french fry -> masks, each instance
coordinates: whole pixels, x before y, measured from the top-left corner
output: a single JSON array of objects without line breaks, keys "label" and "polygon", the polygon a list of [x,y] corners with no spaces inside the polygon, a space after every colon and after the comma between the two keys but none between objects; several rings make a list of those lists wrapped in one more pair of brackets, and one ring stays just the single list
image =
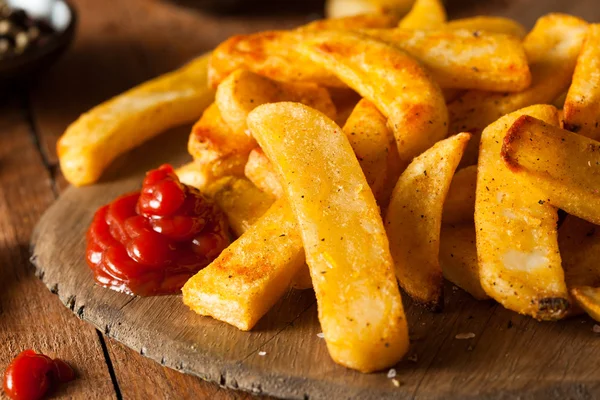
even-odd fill
[{"label": "french fry", "polygon": [[[466,30],[419,31],[395,29],[371,29],[362,32],[367,35],[394,45],[407,52],[418,60],[430,70],[432,75],[442,88],[476,89],[496,91],[519,91],[528,87],[531,79],[523,46],[519,40],[511,36],[482,33],[477,36]],[[303,41],[320,32],[303,32],[271,31],[233,37],[224,42],[213,51],[209,67],[209,82],[214,88],[231,73],[240,68],[247,69],[265,76],[282,81],[301,82],[311,82],[328,87],[347,87],[333,73],[299,53],[298,48]]]},{"label": "french fry", "polygon": [[471,135],[465,133],[457,135],[436,143],[433,147],[414,159],[400,177],[393,191],[385,220],[385,225],[395,266],[396,275],[401,287],[417,302],[433,310],[440,310],[443,305],[443,278],[439,260],[439,244],[443,204],[456,168]]},{"label": "french fry", "polygon": [[596,287],[582,286],[571,289],[571,293],[573,297],[581,308],[583,308],[587,314],[595,320],[600,322],[600,288]]},{"label": "french fry", "polygon": [[199,272],[186,283],[182,290],[184,303],[198,314],[209,316],[232,325],[241,330],[250,330],[259,320],[277,301],[285,293],[298,270],[304,265],[304,254],[302,250],[302,241],[294,216],[285,200],[281,199],[274,204],[267,213],[226,249],[210,265]]},{"label": "french fry", "polygon": [[217,177],[234,174],[239,175],[243,170],[248,154],[257,144],[251,136],[245,135],[237,135],[224,120],[216,104],[212,103],[205,111],[200,119],[193,126],[188,142],[188,151],[194,158],[196,164],[204,166],[207,174],[210,174],[210,170],[212,166],[224,166],[216,175]]},{"label": "french fry", "polygon": [[69,126],[58,142],[57,149],[62,172],[67,180],[76,187],[96,182],[104,170],[115,158],[138,146],[167,129],[175,126],[194,121],[212,101],[215,93],[206,86],[209,55],[203,55],[177,70],[153,79],[95,107],[82,115]]},{"label": "french fry", "polygon": [[524,114],[541,119],[558,126],[558,111],[551,105],[537,105],[520,110],[501,118],[486,128],[482,135],[478,167],[475,212],[476,239],[481,283],[486,293],[508,309],[542,320],[556,320],[565,316],[569,308],[568,295],[563,273],[557,239],[557,209],[543,200],[545,196],[534,190],[524,190],[523,185],[505,165],[500,155],[503,139],[513,122]]},{"label": "french fry", "polygon": [[283,195],[283,191],[277,175],[270,161],[261,149],[257,148],[252,151],[249,156],[245,168],[245,176],[261,190],[277,198],[281,198]]},{"label": "french fry", "polygon": [[236,140],[248,140],[248,138],[240,138],[240,136],[252,136],[247,130],[246,119],[249,112],[261,104],[285,101],[299,102],[323,112],[330,118],[334,119],[336,115],[336,110],[327,90],[311,83],[289,83],[276,81],[247,70],[238,70],[233,73],[219,85],[216,92],[215,103],[218,107],[223,119],[228,125],[236,136]]},{"label": "french fry", "polygon": [[263,192],[246,179],[237,177],[225,177],[206,188],[205,192],[212,197],[228,218],[229,225],[236,235],[240,236],[244,233],[262,217],[272,205],[275,199],[271,196]]},{"label": "french fry", "polygon": [[203,192],[209,184],[209,179],[203,167],[193,161],[192,161],[176,169],[176,173],[181,182],[185,184],[196,188]]},{"label": "french fry", "polygon": [[208,71],[209,86],[215,88],[233,72],[239,69],[247,69],[264,76],[281,81],[315,83],[321,86],[343,88],[347,86],[330,72],[299,53],[297,49],[304,36],[313,34],[309,32],[267,31],[248,35],[236,35],[223,42],[213,50],[210,60]]},{"label": "french fry", "polygon": [[364,372],[378,370],[395,364],[408,350],[408,332],[399,291],[394,277],[387,239],[377,206],[348,140],[337,125],[321,113],[298,103],[277,103],[260,106],[249,114],[248,123],[258,142],[276,168],[281,182],[285,182],[285,193],[298,223],[317,299],[319,318],[329,352],[336,363]]},{"label": "french fry", "polygon": [[512,36],[482,32],[474,35],[472,31],[464,30],[415,31],[402,29],[384,30],[371,29],[360,32],[400,48],[421,62],[430,72],[440,87],[447,89],[472,89],[502,92],[514,92],[526,89],[531,84],[531,76],[525,51],[520,40]]},{"label": "french fry", "polygon": [[541,199],[571,214],[596,224],[600,224],[600,142],[545,123],[535,118],[525,115],[516,120],[507,133],[502,148],[502,157],[508,168],[524,183],[541,192],[545,196]]},{"label": "french fry", "polygon": [[583,47],[577,61],[572,83],[569,89],[567,97],[564,105],[564,114],[565,128],[596,140],[600,140],[600,76],[598,72],[600,69],[600,24],[592,24],[589,28]]},{"label": "french fry", "polygon": [[376,106],[388,119],[388,124],[395,136],[401,161],[406,163],[446,135],[448,122],[444,99],[440,89],[418,62],[402,51],[390,45],[350,32],[320,32],[301,44],[300,50],[314,61],[334,73],[343,81]]},{"label": "french fry", "polygon": [[367,100],[363,99],[357,105],[342,129],[348,138],[365,176],[378,204],[383,207],[387,206],[393,188],[401,172],[407,166],[401,164],[393,134],[387,126],[387,120],[372,103]]},{"label": "french fry", "polygon": [[486,300],[488,297],[481,285],[480,280],[478,262],[476,245],[475,228],[472,222],[463,224],[442,224],[440,236],[439,259],[440,264],[444,277],[457,286],[469,293],[477,300]]},{"label": "french fry", "polygon": [[477,166],[470,166],[461,169],[456,172],[453,178],[444,203],[443,214],[443,223],[450,224],[454,224],[472,222],[474,218],[475,200],[477,173]]},{"label": "french fry", "polygon": [[441,27],[446,22],[447,18],[445,9],[441,0],[416,0],[408,14],[401,20],[398,26],[403,29],[423,29],[421,30],[435,29]]},{"label": "french fry", "polygon": [[600,227],[591,223],[573,216],[567,216],[560,227],[558,232],[559,246],[567,287],[571,289],[575,287],[585,286],[600,287],[600,250]]},{"label": "french fry", "polygon": [[461,162],[463,166],[474,165],[477,161],[481,131],[500,117],[530,105],[550,103],[568,88],[587,28],[587,23],[578,18],[562,14],[549,14],[539,19],[533,29],[526,37],[523,43],[529,60],[532,78],[531,86],[521,92],[512,94],[477,91],[469,91],[448,105],[451,124],[449,130],[450,134],[467,131],[472,133],[473,137]]},{"label": "french fry", "polygon": [[297,29],[300,31],[329,30],[350,30],[374,28],[391,28],[397,25],[399,19],[397,14],[389,12],[384,12],[380,13],[364,13],[353,15],[323,19],[312,22]]},{"label": "french fry", "polygon": [[486,16],[476,16],[474,17],[466,18],[449,21],[444,25],[444,28],[453,30],[464,29],[474,32],[483,32],[505,34],[515,36],[519,38],[524,38],[526,35],[526,31],[523,25],[512,19],[502,17]]},{"label": "french fry", "polygon": [[370,14],[393,13],[397,15],[402,15],[407,14],[415,0],[327,0],[325,6],[325,13],[328,18],[332,18],[347,17],[362,14]]}]

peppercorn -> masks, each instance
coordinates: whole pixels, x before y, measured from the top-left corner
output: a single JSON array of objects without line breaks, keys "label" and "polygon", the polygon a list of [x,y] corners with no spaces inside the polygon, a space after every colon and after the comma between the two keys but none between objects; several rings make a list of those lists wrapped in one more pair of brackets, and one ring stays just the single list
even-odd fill
[{"label": "peppercorn", "polygon": [[32,18],[22,9],[11,8],[4,0],[0,0],[0,60],[9,58],[26,52],[38,45],[42,45],[55,32],[51,25],[45,20]]}]

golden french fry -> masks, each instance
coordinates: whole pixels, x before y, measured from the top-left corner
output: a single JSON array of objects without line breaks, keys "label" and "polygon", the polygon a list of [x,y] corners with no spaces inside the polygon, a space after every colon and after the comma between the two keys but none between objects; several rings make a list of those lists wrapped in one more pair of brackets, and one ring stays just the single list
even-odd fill
[{"label": "golden french fry", "polygon": [[475,299],[484,300],[488,298],[481,285],[480,280],[476,244],[475,228],[472,222],[463,224],[442,224],[440,236],[439,261],[444,277],[454,284],[472,295]]},{"label": "golden french fry", "polygon": [[591,223],[573,216],[567,216],[558,230],[559,247],[567,286],[569,288],[584,286],[600,287],[600,240],[600,227]]},{"label": "golden french fry", "polygon": [[261,190],[277,198],[281,198],[283,195],[283,191],[277,175],[270,161],[261,149],[257,148],[250,152],[245,169],[245,176]]},{"label": "golden french fry", "polygon": [[300,50],[314,61],[334,73],[343,81],[376,106],[388,119],[388,124],[395,136],[401,161],[406,163],[446,135],[448,122],[444,99],[440,89],[418,62],[402,51],[390,45],[350,32],[319,32],[301,44]]},{"label": "golden french fry", "polygon": [[313,32],[267,31],[248,35],[236,35],[223,42],[213,50],[209,64],[208,73],[209,85],[216,88],[225,78],[238,69],[247,69],[264,76],[281,81],[315,83],[322,86],[343,88],[347,86],[330,72],[301,54],[297,49],[304,36]]},{"label": "golden french fry", "polygon": [[381,30],[374,29],[361,31],[362,33],[398,47],[417,59],[430,71],[435,80],[444,89],[471,89],[508,92],[520,91],[527,88],[531,82],[531,76],[525,51],[521,42],[518,38],[506,35],[485,33],[474,35],[472,31],[462,30],[415,31],[401,29]]},{"label": "golden french fry", "polygon": [[450,224],[454,224],[472,222],[474,218],[476,185],[477,177],[477,166],[474,165],[458,170],[454,176],[444,203],[443,214],[443,223]]},{"label": "golden french fry", "polygon": [[[389,43],[407,52],[425,65],[442,88],[476,89],[496,91],[519,91],[528,87],[531,81],[527,60],[521,42],[515,37],[482,33],[477,36],[466,30],[419,31],[396,29],[372,29],[363,31],[364,34]],[[209,67],[209,81],[214,88],[231,73],[240,68],[248,69],[265,76],[282,81],[299,81],[310,82],[329,87],[347,87],[334,74],[297,51],[300,44],[318,32],[302,32],[272,31],[242,36],[235,36],[224,42],[214,50]]]},{"label": "golden french fry", "polygon": [[477,32],[484,32],[504,34],[515,36],[523,39],[526,35],[526,31],[523,25],[512,19],[502,17],[486,16],[476,16],[474,17],[466,18],[449,21],[444,25],[445,29],[457,30],[458,29],[465,29],[474,33]]},{"label": "golden french fry", "polygon": [[208,175],[202,165],[192,161],[176,169],[176,173],[181,182],[185,184],[196,188],[203,192],[204,192],[206,187],[210,184]]},{"label": "golden french fry", "polygon": [[323,112],[330,118],[334,119],[336,115],[336,110],[327,90],[310,83],[293,83],[279,82],[247,70],[238,70],[233,73],[218,86],[215,98],[215,103],[218,107],[223,119],[232,130],[237,140],[248,141],[248,139],[240,136],[252,136],[247,130],[246,120],[248,113],[261,104],[285,101],[299,102]]},{"label": "golden french fry", "polygon": [[[205,110],[202,116],[193,127],[188,142],[188,152],[193,156],[196,163],[205,167],[207,171],[214,165],[223,165],[221,177],[229,174],[239,175],[244,166],[249,152],[257,145],[255,141],[251,136],[245,135],[237,135],[223,119],[217,105],[214,103]],[[232,167],[230,171],[228,167]]]},{"label": "golden french fry", "polygon": [[535,118],[525,115],[516,120],[507,132],[502,149],[502,158],[510,170],[524,183],[543,194],[541,199],[571,214],[596,224],[600,224],[600,142],[545,123]]},{"label": "golden french fry", "polygon": [[210,197],[212,197],[228,218],[229,225],[236,235],[240,236],[244,233],[262,217],[272,205],[275,199],[271,196],[263,192],[246,179],[237,177],[225,177],[208,186],[205,191]]},{"label": "golden french fry", "polygon": [[182,290],[184,303],[198,314],[207,315],[230,324],[241,330],[250,330],[258,321],[277,301],[289,287],[293,278],[304,263],[304,254],[302,250],[302,241],[294,216],[284,199],[276,201],[268,212],[227,248],[210,265],[199,272],[186,283]]},{"label": "golden french fry", "polygon": [[555,320],[564,317],[569,308],[568,294],[564,279],[557,239],[557,209],[543,200],[545,196],[534,190],[524,190],[523,185],[505,165],[500,155],[502,141],[513,122],[523,115],[530,115],[558,126],[558,113],[555,107],[548,105],[537,105],[520,110],[501,118],[486,128],[482,135],[478,167],[475,212],[476,237],[481,284],[487,294],[508,309],[542,320]]},{"label": "golden french fry", "polygon": [[441,0],[416,0],[408,14],[401,20],[398,26],[403,29],[421,29],[425,30],[432,29],[436,29],[444,25],[447,19],[445,8]]},{"label": "golden french fry", "polygon": [[401,164],[393,134],[387,126],[387,120],[372,103],[367,100],[363,99],[357,105],[342,129],[348,138],[374,196],[380,206],[386,206],[394,186],[401,172],[407,166]]},{"label": "golden french fry", "polygon": [[564,106],[564,113],[565,129],[578,133],[596,140],[600,140],[600,75],[598,72],[600,69],[600,24],[592,24],[589,28],[583,47],[577,61],[572,83],[569,89],[568,93]]},{"label": "golden french fry", "polygon": [[69,126],[56,145],[62,171],[66,179],[75,186],[86,185],[95,182],[110,163],[120,155],[138,146],[167,129],[197,119],[214,98],[214,91],[206,87],[208,55],[203,55],[177,70],[158,77],[113,98],[95,107],[82,115]]},{"label": "golden french fry", "polygon": [[404,15],[409,11],[415,0],[327,0],[325,6],[325,13],[328,18],[332,18],[347,17],[362,14],[372,14],[393,13],[396,15]]},{"label": "golden french fry", "polygon": [[532,82],[530,87],[518,93],[492,93],[480,91],[469,91],[448,105],[451,124],[449,130],[450,134],[467,131],[472,133],[473,137],[463,158],[461,165],[472,165],[476,163],[479,150],[479,143],[482,130],[500,117],[530,105],[550,103],[568,87],[588,24],[578,18],[562,14],[549,14],[539,19],[533,29],[526,37],[523,43],[529,60],[532,78]]},{"label": "golden french fry", "polygon": [[298,103],[277,103],[260,106],[250,113],[247,123],[257,140],[277,170],[281,182],[285,182],[285,193],[299,225],[318,303],[319,318],[329,352],[335,362],[365,373],[395,365],[408,349],[408,332],[399,291],[392,270],[393,261],[389,252],[388,242],[378,208],[347,138],[341,133],[341,129],[320,112]]},{"label": "golden french fry", "polygon": [[570,292],[573,297],[578,304],[590,317],[599,322],[600,322],[600,288],[596,287],[582,286],[573,288]]},{"label": "golden french fry", "polygon": [[399,178],[392,195],[385,219],[385,225],[395,266],[396,275],[401,287],[417,302],[436,311],[443,307],[443,278],[439,260],[439,244],[443,204],[456,168],[470,137],[466,132],[436,143],[433,147],[414,159]]},{"label": "golden french fry", "polygon": [[397,25],[399,19],[397,14],[389,12],[384,12],[382,13],[365,13],[318,20],[298,28],[299,31],[330,30],[352,30],[374,28],[391,28]]}]

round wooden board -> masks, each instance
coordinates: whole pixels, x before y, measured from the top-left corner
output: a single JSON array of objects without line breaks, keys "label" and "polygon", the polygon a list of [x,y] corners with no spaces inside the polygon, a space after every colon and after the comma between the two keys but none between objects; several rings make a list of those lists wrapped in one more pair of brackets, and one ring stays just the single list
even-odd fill
[{"label": "round wooden board", "polygon": [[[183,128],[166,134],[116,161],[103,182],[85,188],[69,188],[45,214],[38,224],[32,240],[32,260],[39,276],[53,293],[80,318],[94,325],[106,334],[161,364],[232,388],[284,398],[301,399],[428,399],[432,398],[455,399],[483,398],[488,399],[563,399],[572,398],[591,399],[600,397],[600,336],[592,332],[593,321],[584,316],[557,323],[541,323],[506,310],[492,302],[477,302],[457,288],[447,285],[445,311],[440,314],[429,313],[405,301],[411,332],[412,345],[408,357],[396,366],[396,383],[387,377],[387,371],[375,374],[361,374],[336,365],[329,358],[324,341],[317,336],[320,331],[313,291],[290,291],[260,322],[252,332],[242,332],[226,324],[194,314],[182,302],[180,296],[140,298],[122,294],[96,286],[84,260],[85,232],[96,209],[119,195],[139,188],[144,171],[165,162],[180,165],[188,160],[185,145],[188,129]],[[460,340],[455,338],[457,333],[475,333],[474,339]]]}]

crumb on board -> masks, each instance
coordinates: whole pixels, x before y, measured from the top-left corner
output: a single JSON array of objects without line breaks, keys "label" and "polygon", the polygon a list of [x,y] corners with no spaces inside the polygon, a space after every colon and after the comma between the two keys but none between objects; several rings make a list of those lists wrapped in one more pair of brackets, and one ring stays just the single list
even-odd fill
[{"label": "crumb on board", "polygon": [[321,338],[322,340],[324,337],[324,333],[322,332],[318,333],[317,332],[317,337]]},{"label": "crumb on board", "polygon": [[596,324],[595,324],[592,329],[593,332],[596,333],[600,333],[600,325]]},{"label": "crumb on board", "polygon": [[467,339],[471,339],[475,337],[476,336],[475,333],[471,332],[467,332],[469,333],[460,333],[455,336],[456,339],[462,340]]},{"label": "crumb on board", "polygon": [[260,356],[265,356],[267,353],[264,351],[259,351],[258,354]]},{"label": "crumb on board", "polygon": [[397,374],[397,371],[393,368],[392,368],[388,371],[387,376],[387,377],[391,379],[391,378],[395,378]]}]

